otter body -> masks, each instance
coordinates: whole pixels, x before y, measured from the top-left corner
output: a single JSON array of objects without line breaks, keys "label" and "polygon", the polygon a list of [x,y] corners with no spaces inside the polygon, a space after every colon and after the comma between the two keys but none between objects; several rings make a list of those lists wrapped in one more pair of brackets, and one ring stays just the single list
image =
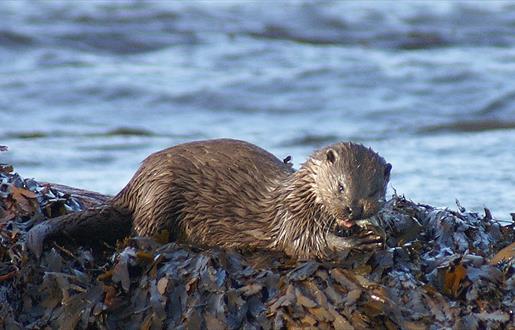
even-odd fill
[{"label": "otter body", "polygon": [[88,220],[77,223],[71,220],[84,213],[92,226],[97,226],[93,232],[99,232],[99,216],[108,236],[111,214],[123,214],[129,227],[138,235],[150,236],[167,229],[172,240],[204,246],[280,250],[291,256],[302,258],[325,258],[336,252],[364,243],[377,244],[377,239],[351,237],[347,238],[339,237],[334,234],[336,226],[351,228],[355,220],[369,217],[378,211],[384,199],[391,166],[372,150],[354,143],[338,143],[317,151],[295,172],[287,164],[261,148],[246,142],[227,139],[218,139],[181,144],[153,154],[146,158],[127,186],[110,201],[100,212],[94,209],[49,220],[35,227],[29,232],[28,245],[36,254],[41,253],[44,238],[54,238],[60,235],[83,236],[88,232]]},{"label": "otter body", "polygon": [[130,210],[133,216],[133,226],[136,233],[143,236],[148,236],[164,229],[169,231],[173,240],[186,241],[202,245],[232,247],[246,245],[250,247],[262,244],[257,242],[271,239],[270,234],[264,232],[263,224],[271,220],[266,212],[273,200],[274,190],[292,174],[292,170],[285,164],[267,151],[246,142],[223,139],[188,143],[172,147],[150,155],[142,164],[129,183],[113,200],[113,204]]}]

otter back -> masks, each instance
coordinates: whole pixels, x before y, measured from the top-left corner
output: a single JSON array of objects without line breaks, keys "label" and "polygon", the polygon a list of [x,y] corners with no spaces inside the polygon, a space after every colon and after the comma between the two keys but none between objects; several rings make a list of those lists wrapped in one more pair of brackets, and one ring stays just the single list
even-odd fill
[{"label": "otter back", "polygon": [[247,234],[255,230],[254,234],[264,235],[259,233],[262,224],[253,224],[262,218],[264,205],[263,201],[268,200],[271,193],[278,183],[293,172],[288,166],[267,151],[246,142],[227,139],[221,139],[182,144],[153,154],[146,158],[127,186],[114,198],[113,204],[130,209],[133,216],[133,228],[138,235],[151,235],[162,229],[169,230],[172,239],[188,241],[204,245],[233,246],[240,245],[244,242],[256,242],[256,238]]}]

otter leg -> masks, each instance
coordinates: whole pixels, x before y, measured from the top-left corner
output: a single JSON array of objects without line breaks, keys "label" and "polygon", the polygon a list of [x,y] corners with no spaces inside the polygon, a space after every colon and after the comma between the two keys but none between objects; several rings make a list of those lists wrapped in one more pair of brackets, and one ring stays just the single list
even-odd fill
[{"label": "otter leg", "polygon": [[383,237],[379,235],[375,232],[371,230],[365,230],[350,237],[340,237],[333,234],[328,234],[326,238],[330,249],[334,250],[336,252],[343,251],[347,251],[351,249],[366,251],[380,249],[383,247]]},{"label": "otter leg", "polygon": [[26,246],[30,250],[39,258],[42,253],[45,241],[54,240],[64,242],[71,240],[79,244],[91,245],[95,245],[101,242],[115,242],[116,240],[129,235],[131,230],[131,216],[128,210],[110,205],[98,207],[92,208],[80,212],[72,213],[45,221],[35,226],[27,233]]}]

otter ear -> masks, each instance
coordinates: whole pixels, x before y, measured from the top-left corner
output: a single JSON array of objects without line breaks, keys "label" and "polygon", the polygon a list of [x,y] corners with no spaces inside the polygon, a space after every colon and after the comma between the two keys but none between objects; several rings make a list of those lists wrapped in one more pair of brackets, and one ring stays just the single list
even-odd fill
[{"label": "otter ear", "polygon": [[392,165],[389,163],[388,162],[385,166],[384,170],[384,174],[385,180],[389,180],[390,176],[391,168],[392,170]]},{"label": "otter ear", "polygon": [[326,151],[326,158],[329,162],[334,164],[337,158],[337,153],[332,149],[330,149]]}]

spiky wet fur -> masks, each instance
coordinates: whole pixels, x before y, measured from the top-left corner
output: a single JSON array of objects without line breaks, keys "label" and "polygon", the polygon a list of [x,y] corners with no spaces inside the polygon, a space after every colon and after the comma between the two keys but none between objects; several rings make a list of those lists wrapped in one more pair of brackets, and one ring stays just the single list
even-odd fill
[{"label": "spiky wet fur", "polygon": [[[169,148],[148,157],[129,183],[113,200],[114,206],[129,209],[132,214],[134,231],[140,235],[151,235],[162,229],[167,229],[175,240],[200,245],[230,248],[256,248],[281,250],[292,256],[302,258],[327,257],[334,252],[334,237],[331,233],[339,217],[344,216],[344,204],[337,207],[330,204],[334,201],[341,202],[343,197],[335,195],[334,190],[338,180],[345,180],[349,187],[355,187],[347,193],[353,200],[360,197],[366,208],[366,215],[376,213],[384,196],[388,178],[383,177],[386,162],[373,151],[358,144],[338,143],[315,152],[301,167],[297,172],[263,149],[242,141],[224,139],[195,142]],[[370,190],[372,184],[382,186],[378,196],[367,199],[357,195]],[[335,152],[335,163],[328,164],[327,151]]]}]

